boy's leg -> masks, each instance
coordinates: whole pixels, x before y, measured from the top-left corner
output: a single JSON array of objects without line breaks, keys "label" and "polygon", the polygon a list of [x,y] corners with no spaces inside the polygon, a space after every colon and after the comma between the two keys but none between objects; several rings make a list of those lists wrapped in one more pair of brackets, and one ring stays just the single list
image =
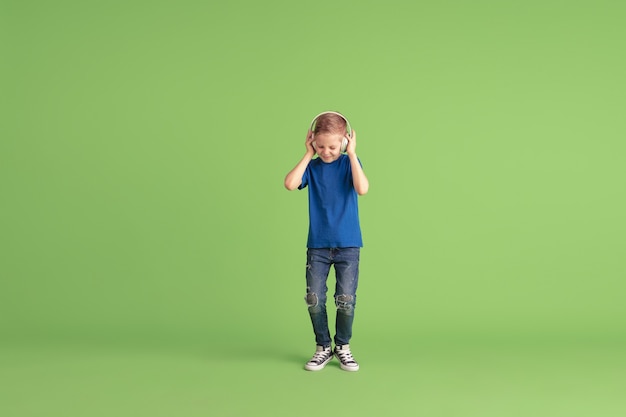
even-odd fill
[{"label": "boy's leg", "polygon": [[331,340],[328,323],[326,307],[327,279],[331,264],[328,249],[318,249],[308,248],[307,253],[306,277],[307,293],[305,297],[314,332],[317,345],[326,347],[331,345]]},{"label": "boy's leg", "polygon": [[345,345],[349,344],[352,334],[352,328],[354,317],[354,311],[356,303],[356,293],[358,285],[360,252],[360,248],[342,248],[334,249],[334,266],[336,274],[335,302],[337,307],[335,345]]}]

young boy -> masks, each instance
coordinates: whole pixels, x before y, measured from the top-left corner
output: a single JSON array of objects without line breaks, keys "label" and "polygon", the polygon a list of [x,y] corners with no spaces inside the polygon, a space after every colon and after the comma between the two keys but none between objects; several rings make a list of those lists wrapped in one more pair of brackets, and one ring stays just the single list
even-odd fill
[{"label": "young boy", "polygon": [[[286,176],[284,185],[289,190],[308,188],[309,202],[309,225],[306,273],[307,293],[305,297],[317,344],[315,355],[305,365],[306,370],[313,371],[322,370],[335,354],[339,360],[341,368],[347,371],[357,371],[360,367],[351,354],[349,343],[351,336],[359,272],[359,259],[362,240],[358,211],[357,195],[363,195],[368,192],[369,184],[356,153],[356,133],[351,128],[346,118],[337,112],[326,112],[319,115],[313,120],[305,141],[306,153],[300,161]],[[331,351],[331,339],[329,331],[326,307],[327,280],[331,265],[334,265],[336,278],[335,301],[337,309],[335,343],[335,349]]]}]

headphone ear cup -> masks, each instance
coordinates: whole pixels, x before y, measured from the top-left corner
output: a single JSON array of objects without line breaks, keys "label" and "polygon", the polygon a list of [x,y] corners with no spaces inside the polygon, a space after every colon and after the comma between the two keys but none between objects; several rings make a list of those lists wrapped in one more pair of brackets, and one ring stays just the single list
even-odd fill
[{"label": "headphone ear cup", "polygon": [[341,150],[341,152],[346,152],[348,144],[348,139],[344,137],[342,141]]}]

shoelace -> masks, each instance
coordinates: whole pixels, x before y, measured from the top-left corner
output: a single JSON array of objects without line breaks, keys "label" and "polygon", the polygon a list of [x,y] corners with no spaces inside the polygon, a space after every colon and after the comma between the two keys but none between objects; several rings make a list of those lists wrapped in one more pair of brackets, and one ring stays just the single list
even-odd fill
[{"label": "shoelace", "polygon": [[339,355],[340,360],[344,363],[356,363],[356,362],[352,356],[351,351],[347,351],[337,350],[337,354]]},{"label": "shoelace", "polygon": [[323,350],[323,351],[316,352],[310,362],[314,362],[319,363],[324,362],[331,354],[331,352],[327,350]]}]

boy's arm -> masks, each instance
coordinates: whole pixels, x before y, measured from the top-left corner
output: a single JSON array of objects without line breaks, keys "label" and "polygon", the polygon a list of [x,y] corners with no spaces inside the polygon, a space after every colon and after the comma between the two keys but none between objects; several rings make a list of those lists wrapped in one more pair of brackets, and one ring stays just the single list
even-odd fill
[{"label": "boy's arm", "polygon": [[312,145],[313,137],[312,132],[308,131],[305,143],[306,152],[302,159],[298,163],[285,177],[284,184],[287,189],[291,191],[296,189],[300,186],[302,182],[302,178],[307,167],[310,162],[315,154],[315,151]]},{"label": "boy's arm", "polygon": [[349,157],[350,161],[353,181],[353,185],[356,191],[359,195],[363,195],[367,193],[369,188],[369,182],[358,160],[356,153],[356,134],[354,130],[352,130],[352,134],[348,139],[348,146],[346,151]]}]

